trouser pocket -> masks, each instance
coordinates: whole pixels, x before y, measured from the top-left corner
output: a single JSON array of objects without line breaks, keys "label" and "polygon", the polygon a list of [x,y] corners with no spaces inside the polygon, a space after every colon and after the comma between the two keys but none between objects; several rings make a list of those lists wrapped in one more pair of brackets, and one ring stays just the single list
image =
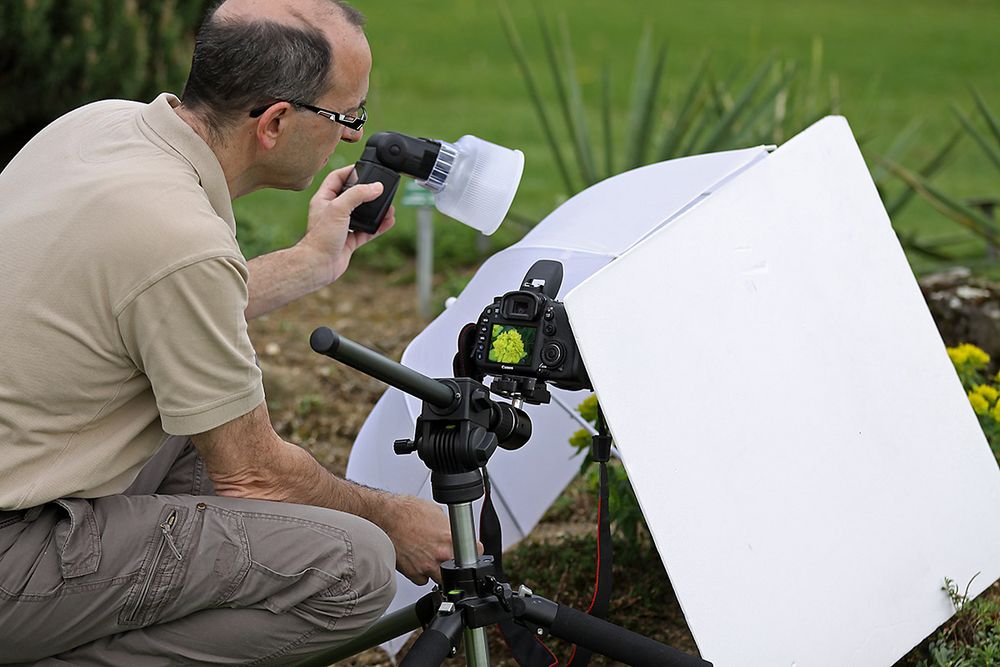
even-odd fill
[{"label": "trouser pocket", "polygon": [[144,626],[158,622],[164,608],[178,592],[181,584],[185,562],[182,532],[189,510],[182,506],[168,505],[162,509],[155,527],[149,536],[144,558],[135,582],[130,590],[119,616],[119,624],[126,626]]},{"label": "trouser pocket", "polygon": [[67,517],[57,523],[54,530],[54,536],[60,562],[60,572],[64,580],[92,574],[98,570],[102,554],[101,538],[91,502],[81,498],[66,498],[53,501],[66,512]]}]

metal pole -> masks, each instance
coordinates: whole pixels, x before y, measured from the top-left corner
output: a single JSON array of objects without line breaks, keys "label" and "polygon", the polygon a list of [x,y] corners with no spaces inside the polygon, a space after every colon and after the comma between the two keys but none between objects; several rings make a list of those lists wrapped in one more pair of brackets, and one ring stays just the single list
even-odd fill
[{"label": "metal pole", "polygon": [[385,642],[420,628],[421,621],[416,609],[416,605],[410,605],[391,614],[385,615],[362,634],[334,648],[317,652],[296,665],[296,667],[325,667],[346,659],[361,652],[375,647]]},{"label": "metal pole", "polygon": [[[456,564],[460,567],[470,567],[475,565],[478,557],[478,552],[472,503],[456,503],[448,506]],[[481,628],[465,630],[464,637],[467,665],[471,667],[489,667],[490,661],[485,629]]]},{"label": "metal pole", "polygon": [[433,275],[433,209],[426,206],[419,206],[416,211],[417,221],[417,286],[419,315],[426,319],[432,315],[430,306]]}]

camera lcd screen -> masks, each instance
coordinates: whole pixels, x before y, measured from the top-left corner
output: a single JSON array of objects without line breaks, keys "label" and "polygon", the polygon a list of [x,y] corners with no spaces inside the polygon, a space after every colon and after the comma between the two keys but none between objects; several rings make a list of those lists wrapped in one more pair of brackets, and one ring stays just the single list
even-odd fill
[{"label": "camera lcd screen", "polygon": [[537,332],[537,328],[520,326],[493,324],[488,357],[489,362],[513,365],[530,365]]}]

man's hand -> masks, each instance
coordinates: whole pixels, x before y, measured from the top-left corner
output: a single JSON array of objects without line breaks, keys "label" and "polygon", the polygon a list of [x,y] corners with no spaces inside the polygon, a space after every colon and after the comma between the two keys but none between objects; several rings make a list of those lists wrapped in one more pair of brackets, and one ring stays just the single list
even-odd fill
[{"label": "man's hand", "polygon": [[440,583],[440,563],[453,558],[453,551],[449,519],[438,505],[430,501],[410,496],[393,496],[386,499],[385,515],[380,524],[395,545],[397,558],[396,569],[417,585],[424,585],[430,578]]},{"label": "man's hand", "polygon": [[362,245],[391,228],[395,222],[394,209],[390,208],[378,230],[373,234],[358,232],[349,233],[350,216],[353,210],[363,203],[374,200],[382,193],[383,187],[381,183],[359,184],[341,192],[346,181],[354,167],[350,165],[329,173],[310,201],[307,230],[299,245],[316,253],[331,282],[340,277],[346,270],[353,252]]},{"label": "man's hand", "polygon": [[279,308],[294,300],[330,284],[345,272],[355,249],[388,230],[394,225],[394,210],[391,206],[376,234],[349,232],[350,216],[356,206],[379,197],[382,191],[381,183],[357,185],[338,195],[353,166],[348,166],[330,173],[311,200],[306,234],[295,246],[256,257],[249,261],[248,300],[245,317],[249,320]]}]

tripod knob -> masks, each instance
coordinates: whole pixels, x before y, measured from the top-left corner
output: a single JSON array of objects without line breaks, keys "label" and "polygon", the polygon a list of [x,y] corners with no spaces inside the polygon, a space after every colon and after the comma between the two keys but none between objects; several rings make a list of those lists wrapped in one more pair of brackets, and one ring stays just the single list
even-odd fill
[{"label": "tripod knob", "polygon": [[416,443],[410,439],[400,439],[394,441],[393,449],[396,455],[406,455],[415,452],[417,448]]}]

